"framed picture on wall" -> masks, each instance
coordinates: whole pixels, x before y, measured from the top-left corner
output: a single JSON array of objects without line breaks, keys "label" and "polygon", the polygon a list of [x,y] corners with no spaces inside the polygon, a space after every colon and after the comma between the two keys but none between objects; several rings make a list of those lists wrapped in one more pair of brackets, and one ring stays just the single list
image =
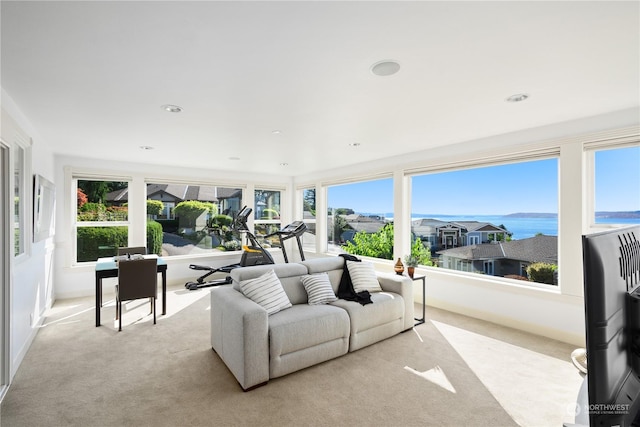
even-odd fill
[{"label": "framed picture on wall", "polygon": [[55,187],[53,183],[45,178],[36,174],[34,177],[34,228],[34,242],[42,240],[54,235],[55,231]]}]

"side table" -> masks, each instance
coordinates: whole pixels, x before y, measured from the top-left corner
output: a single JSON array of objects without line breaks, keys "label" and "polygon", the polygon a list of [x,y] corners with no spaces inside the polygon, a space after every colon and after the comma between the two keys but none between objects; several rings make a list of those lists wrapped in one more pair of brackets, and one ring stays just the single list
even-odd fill
[{"label": "side table", "polygon": [[425,323],[425,300],[426,276],[422,275],[424,276],[415,276],[411,278],[413,281],[417,281],[421,280],[422,282],[422,317],[420,318],[415,318],[413,319],[417,321],[414,326],[416,326]]}]

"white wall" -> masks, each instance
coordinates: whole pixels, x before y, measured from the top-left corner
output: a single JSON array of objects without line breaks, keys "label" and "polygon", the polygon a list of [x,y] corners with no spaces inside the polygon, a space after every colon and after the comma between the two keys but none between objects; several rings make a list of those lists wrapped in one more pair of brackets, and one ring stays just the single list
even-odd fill
[{"label": "white wall", "polygon": [[[33,242],[27,249],[27,254],[12,263],[11,303],[11,316],[10,327],[11,341],[10,345],[11,357],[11,377],[13,377],[37,332],[38,327],[42,323],[44,311],[51,306],[54,283],[53,267],[54,239],[50,238],[37,242]],[[2,89],[2,107],[11,118],[2,122],[2,131],[3,139],[10,139],[4,135],[15,131],[12,126],[17,126],[19,130],[32,139],[31,153],[31,165],[27,173],[40,175],[55,183],[54,176],[54,158],[46,143],[39,135],[37,131],[6,92]],[[26,221],[28,239],[32,240],[32,211]],[[33,200],[32,187],[27,194]]]}]

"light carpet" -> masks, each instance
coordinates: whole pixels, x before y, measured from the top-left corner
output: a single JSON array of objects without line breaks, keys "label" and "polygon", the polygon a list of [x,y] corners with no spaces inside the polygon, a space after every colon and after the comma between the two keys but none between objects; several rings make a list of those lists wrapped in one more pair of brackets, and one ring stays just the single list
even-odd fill
[{"label": "light carpet", "polygon": [[274,426],[488,426],[556,426],[572,419],[566,408],[575,398],[581,377],[575,368],[566,370],[572,346],[488,323],[427,307],[428,321],[411,331],[338,358],[271,381],[267,385],[245,393],[210,346],[208,290],[190,291],[178,288],[168,290],[167,316],[158,316],[158,323],[153,325],[147,300],[128,303],[123,319],[123,332],[118,332],[113,320],[115,310],[112,300],[102,308],[103,327],[94,327],[94,298],[57,301],[47,315],[2,404],[0,418],[1,426],[240,426],[251,425]]}]

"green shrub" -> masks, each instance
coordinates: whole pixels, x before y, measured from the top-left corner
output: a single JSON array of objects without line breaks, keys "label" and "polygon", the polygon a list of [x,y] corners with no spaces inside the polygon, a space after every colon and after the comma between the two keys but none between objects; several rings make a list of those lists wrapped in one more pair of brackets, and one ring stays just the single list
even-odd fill
[{"label": "green shrub", "polygon": [[552,285],[556,285],[555,284],[554,276],[558,269],[558,265],[552,264],[539,262],[531,264],[527,268],[527,273],[530,281],[538,283],[543,283]]},{"label": "green shrub", "polygon": [[77,261],[80,262],[94,261],[101,257],[115,256],[117,253],[117,248],[128,246],[128,227],[120,226],[115,227],[79,227],[77,230]]},{"label": "green shrub", "polygon": [[163,238],[163,229],[161,224],[155,221],[149,220],[151,221],[147,221],[147,249],[148,253],[153,254],[161,255]]},{"label": "green shrub", "polygon": [[213,228],[226,226],[228,227],[232,225],[233,219],[231,216],[227,215],[220,214],[212,217],[209,221],[208,227]]},{"label": "green shrub", "polygon": [[394,228],[393,223],[388,223],[382,227],[382,229],[375,233],[367,233],[363,231],[357,232],[353,238],[353,244],[350,240],[342,247],[347,253],[384,259],[393,259]]},{"label": "green shrub", "polygon": [[156,200],[147,200],[146,206],[147,214],[150,215],[158,215],[163,211],[164,207],[164,205],[162,201]]},{"label": "green shrub", "polygon": [[183,201],[174,207],[174,215],[180,218],[182,226],[192,226],[196,224],[196,219],[206,212],[211,216],[217,214],[217,207],[214,203],[197,201]]}]

